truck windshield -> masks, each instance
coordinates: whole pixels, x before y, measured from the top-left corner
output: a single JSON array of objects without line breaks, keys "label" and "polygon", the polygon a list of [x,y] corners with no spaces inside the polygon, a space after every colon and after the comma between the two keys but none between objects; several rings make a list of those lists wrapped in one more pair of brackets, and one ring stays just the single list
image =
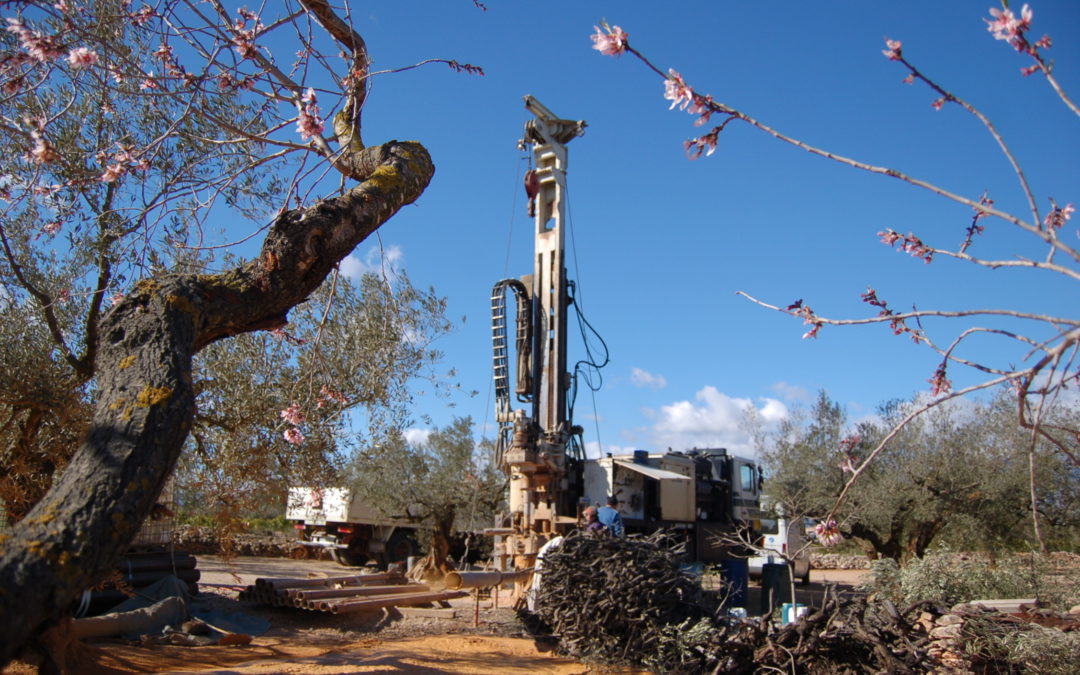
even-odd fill
[{"label": "truck windshield", "polygon": [[762,534],[771,535],[779,534],[779,524],[777,519],[765,518],[767,519],[761,519],[761,530]]}]

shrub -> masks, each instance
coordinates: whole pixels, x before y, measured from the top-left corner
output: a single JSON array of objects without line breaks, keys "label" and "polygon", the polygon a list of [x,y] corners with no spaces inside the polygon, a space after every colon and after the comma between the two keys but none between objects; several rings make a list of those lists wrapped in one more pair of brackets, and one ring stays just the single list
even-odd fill
[{"label": "shrub", "polygon": [[1080,586],[1077,569],[1058,569],[1050,557],[1036,554],[1015,554],[994,560],[984,556],[958,554],[942,546],[923,557],[913,559],[901,568],[892,560],[880,560],[872,562],[869,580],[863,588],[904,605],[925,601],[933,601],[949,606],[962,602],[984,599],[1036,598],[1045,606],[1063,611],[1080,601]]}]

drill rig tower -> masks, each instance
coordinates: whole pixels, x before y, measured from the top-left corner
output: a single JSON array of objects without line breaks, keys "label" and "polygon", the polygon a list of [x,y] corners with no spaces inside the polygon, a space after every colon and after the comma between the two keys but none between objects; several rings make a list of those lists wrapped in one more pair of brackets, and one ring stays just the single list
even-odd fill
[{"label": "drill rig tower", "polygon": [[[536,117],[526,123],[520,147],[532,146],[535,168],[526,175],[526,187],[535,224],[535,255],[533,275],[498,282],[492,292],[495,391],[499,430],[495,459],[510,477],[509,500],[510,513],[501,553],[510,556],[517,568],[529,567],[542,545],[576,522],[576,504],[569,482],[575,478],[567,463],[581,460],[580,447],[571,440],[582,432],[568,417],[566,397],[569,384],[567,368],[567,334],[568,284],[564,261],[567,143],[584,132],[585,122],[560,119],[533,97],[525,96],[525,106]],[[519,402],[531,404],[529,409],[511,409],[506,314],[506,294],[509,289],[516,296],[516,374],[514,391]]]}]

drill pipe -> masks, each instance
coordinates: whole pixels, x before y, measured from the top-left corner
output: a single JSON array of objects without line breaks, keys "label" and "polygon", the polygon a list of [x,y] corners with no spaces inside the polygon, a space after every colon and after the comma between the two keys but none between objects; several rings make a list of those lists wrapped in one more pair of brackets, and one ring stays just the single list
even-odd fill
[{"label": "drill pipe", "polygon": [[328,609],[331,613],[338,614],[350,613],[390,606],[406,606],[447,600],[468,595],[466,591],[443,591],[434,592],[380,596],[354,601],[330,604]]},{"label": "drill pipe", "polygon": [[450,572],[446,575],[444,582],[447,589],[453,590],[471,588],[486,588],[500,585],[504,583],[525,580],[533,573],[532,569],[504,571],[497,570],[461,572],[456,571]]}]

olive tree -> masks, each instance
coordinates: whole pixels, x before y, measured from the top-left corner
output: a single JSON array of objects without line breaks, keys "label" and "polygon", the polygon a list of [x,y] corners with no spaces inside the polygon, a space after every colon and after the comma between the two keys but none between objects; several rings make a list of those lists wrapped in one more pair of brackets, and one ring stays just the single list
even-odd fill
[{"label": "olive tree", "polygon": [[418,575],[447,571],[451,537],[456,532],[470,532],[492,524],[503,503],[506,479],[501,470],[490,461],[493,455],[490,442],[477,443],[473,436],[473,423],[471,417],[458,417],[445,427],[432,429],[425,437],[410,442],[402,433],[359,449],[351,465],[353,488],[380,511],[389,514],[406,514],[430,535],[427,556],[417,571]]},{"label": "olive tree", "polygon": [[[913,419],[891,436],[886,449],[850,491],[847,499],[835,514],[840,532],[858,542],[870,557],[885,557],[900,561],[922,556],[937,539],[980,548],[1021,545],[1031,534],[1028,449],[1024,431],[1016,422],[1009,392],[1001,392],[992,400],[941,405]],[[776,434],[763,442],[762,455],[768,470],[766,493],[789,513],[822,517],[829,513],[862,455],[877,446],[912,409],[922,405],[922,401],[892,401],[882,405],[877,416],[852,425],[842,407],[822,392],[803,420],[798,415],[783,424]],[[1043,519],[1054,515],[1055,531],[1066,531],[1070,526],[1062,506],[1075,503],[1075,482],[1069,478],[1069,463],[1047,443],[1037,448],[1037,480],[1044,486]],[[837,461],[835,448],[843,448],[842,458]]]},{"label": "olive tree", "polygon": [[403,272],[391,276],[366,273],[355,283],[341,275],[326,283],[292,313],[288,330],[247,334],[209,346],[195,361],[196,412],[187,450],[180,459],[177,484],[187,503],[198,504],[204,514],[225,516],[249,513],[266,516],[284,514],[288,485],[338,485],[350,451],[362,443],[370,446],[411,422],[412,381],[424,377],[436,389],[450,386],[435,369],[441,355],[431,345],[451,328],[445,316],[445,301],[432,291],[415,288]]},{"label": "olive tree", "polygon": [[[174,467],[194,422],[196,395],[193,356],[213,344],[244,333],[284,328],[292,308],[308,299],[356,245],[424,191],[435,170],[421,143],[394,141],[367,146],[362,139],[361,111],[366,99],[369,62],[363,38],[322,0],[304,0],[275,7],[273,18],[213,1],[202,3],[166,0],[137,7],[121,0],[100,0],[86,4],[10,3],[0,65],[0,129],[5,147],[0,222],[4,300],[28,311],[53,340],[52,353],[68,367],[92,404],[89,423],[63,473],[30,511],[0,539],[0,662],[7,662],[26,640],[60,615],[75,594],[101,576],[133,538]],[[261,250],[250,260],[204,270],[197,259],[210,217],[265,227]],[[311,190],[332,190],[308,178],[312,171],[336,171],[342,182],[335,196],[313,201]],[[13,424],[27,426],[32,409],[12,415]],[[271,33],[283,50],[264,47]],[[274,53],[297,59],[292,63],[277,63]]]}]

